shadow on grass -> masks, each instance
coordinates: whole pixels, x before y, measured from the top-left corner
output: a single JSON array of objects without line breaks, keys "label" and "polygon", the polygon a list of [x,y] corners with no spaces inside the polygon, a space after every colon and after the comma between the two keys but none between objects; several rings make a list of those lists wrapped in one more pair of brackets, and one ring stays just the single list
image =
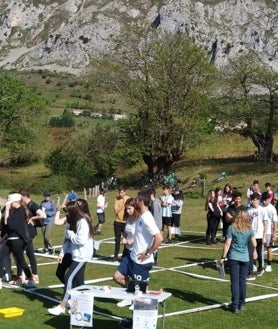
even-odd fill
[{"label": "shadow on grass", "polygon": [[213,305],[219,303],[219,300],[214,299],[205,297],[202,295],[191,291],[187,291],[174,289],[170,287],[166,287],[168,288],[165,288],[165,291],[172,293],[172,296],[184,301],[190,302],[192,304],[198,304],[196,305],[200,306],[200,304],[205,305]]}]

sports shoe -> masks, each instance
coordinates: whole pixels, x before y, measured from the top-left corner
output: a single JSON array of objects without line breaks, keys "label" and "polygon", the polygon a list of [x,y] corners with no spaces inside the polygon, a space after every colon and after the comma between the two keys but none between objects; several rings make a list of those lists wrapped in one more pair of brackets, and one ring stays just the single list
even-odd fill
[{"label": "sports shoe", "polygon": [[59,315],[65,314],[65,308],[64,308],[59,305],[52,308],[49,308],[48,310],[48,314],[49,313],[52,315],[58,316]]},{"label": "sports shoe", "polygon": [[255,280],[256,278],[257,277],[253,274],[249,274],[246,279],[247,280]]},{"label": "sports shoe", "polygon": [[55,253],[55,249],[53,248],[48,248],[48,255],[54,255]]},{"label": "sports shoe", "polygon": [[265,271],[264,268],[260,268],[259,270],[258,268],[257,276],[262,276],[263,275]]},{"label": "sports shoe", "polygon": [[32,274],[32,280],[36,283],[34,284],[39,284],[39,276],[37,275]]},{"label": "sports shoe", "polygon": [[35,288],[36,287],[36,283],[35,282],[33,279],[29,279],[27,285],[29,288]]},{"label": "sports shoe", "polygon": [[134,304],[133,303],[129,306],[129,310],[133,311],[134,309]]},{"label": "sports shoe", "polygon": [[265,272],[269,272],[267,273],[272,272],[272,266],[271,265],[267,265],[265,271]]},{"label": "sports shoe", "polygon": [[119,307],[123,307],[132,305],[132,301],[130,300],[125,300],[125,299],[117,303],[118,308]]},{"label": "sports shoe", "polygon": [[23,284],[23,280],[22,276],[18,276],[13,279],[14,280],[9,281],[9,284],[12,285],[21,285]]}]

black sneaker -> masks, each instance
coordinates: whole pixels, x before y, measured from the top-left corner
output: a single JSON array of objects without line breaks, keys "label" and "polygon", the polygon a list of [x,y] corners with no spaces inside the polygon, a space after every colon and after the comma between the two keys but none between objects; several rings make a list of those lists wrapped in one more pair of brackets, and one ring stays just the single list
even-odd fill
[{"label": "black sneaker", "polygon": [[257,276],[262,276],[263,275],[265,271],[264,268],[259,268],[257,272]]},{"label": "black sneaker", "polygon": [[49,256],[50,255],[54,255],[54,251],[55,253],[54,248],[49,248],[48,251]]}]

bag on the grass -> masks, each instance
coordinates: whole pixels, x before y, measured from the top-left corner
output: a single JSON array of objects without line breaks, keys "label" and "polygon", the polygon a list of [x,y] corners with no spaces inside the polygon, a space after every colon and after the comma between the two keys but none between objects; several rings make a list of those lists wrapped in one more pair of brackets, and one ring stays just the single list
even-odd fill
[{"label": "bag on the grass", "polygon": [[142,291],[144,294],[146,291],[148,283],[144,281],[134,280],[132,280],[128,282],[127,291],[128,292],[133,293],[135,292],[135,288],[138,284],[140,291]]}]

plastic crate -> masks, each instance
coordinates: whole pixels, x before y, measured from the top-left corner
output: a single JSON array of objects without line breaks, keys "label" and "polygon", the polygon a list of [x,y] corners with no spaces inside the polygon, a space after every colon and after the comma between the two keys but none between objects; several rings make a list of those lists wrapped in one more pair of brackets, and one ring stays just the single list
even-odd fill
[{"label": "plastic crate", "polygon": [[20,308],[14,307],[9,307],[11,308],[6,308],[0,309],[0,317],[7,318],[15,317],[20,316],[24,313],[25,310]]}]

